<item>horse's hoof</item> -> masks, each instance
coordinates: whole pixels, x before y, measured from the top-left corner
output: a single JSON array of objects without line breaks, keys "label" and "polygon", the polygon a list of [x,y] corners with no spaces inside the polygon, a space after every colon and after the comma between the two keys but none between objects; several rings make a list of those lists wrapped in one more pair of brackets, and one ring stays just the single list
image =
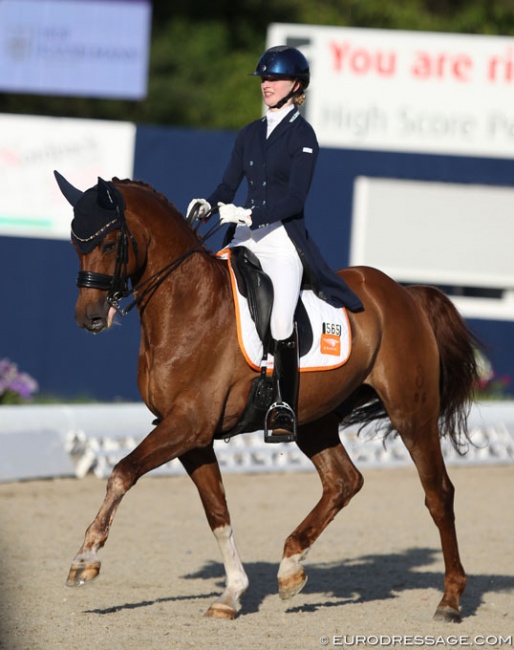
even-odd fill
[{"label": "horse's hoof", "polygon": [[214,618],[231,620],[235,618],[236,614],[236,610],[233,608],[223,603],[215,603],[211,605],[205,614],[206,617],[210,617]]},{"label": "horse's hoof", "polygon": [[279,595],[282,600],[286,600],[291,598],[300,592],[306,584],[308,578],[302,567],[298,572],[290,576],[278,578]]},{"label": "horse's hoof", "polygon": [[91,562],[87,562],[82,562],[72,563],[66,582],[66,586],[73,587],[82,585],[95,579],[99,575],[101,563],[100,561]]},{"label": "horse's hoof", "polygon": [[460,623],[462,620],[459,610],[453,608],[449,606],[438,606],[438,607],[434,615],[434,620],[438,621],[454,623]]}]

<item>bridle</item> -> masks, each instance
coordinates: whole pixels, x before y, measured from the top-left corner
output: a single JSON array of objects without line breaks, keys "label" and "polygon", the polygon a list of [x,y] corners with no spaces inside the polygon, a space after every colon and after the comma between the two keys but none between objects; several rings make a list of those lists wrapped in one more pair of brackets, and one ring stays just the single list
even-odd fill
[{"label": "bridle", "polygon": [[[128,258],[128,241],[130,237],[132,243],[133,251],[137,262],[138,258],[137,242],[131,234],[128,228],[123,212],[116,206],[117,220],[120,224],[120,233],[117,239],[115,268],[113,275],[104,274],[91,271],[86,271],[82,270],[78,272],[77,281],[78,288],[92,288],[108,292],[107,300],[108,304],[116,308],[120,299],[129,295],[131,291],[128,286],[127,268]],[[90,239],[99,236],[96,232]]]},{"label": "bridle", "polygon": [[[129,289],[127,268],[128,260],[129,240],[131,242],[137,265],[139,264],[137,242],[129,230],[123,211],[116,205],[117,219],[120,224],[120,233],[117,239],[115,266],[113,275],[81,270],[77,277],[77,287],[82,288],[91,288],[109,292],[105,301],[119,314],[124,317],[147,297],[151,297],[166,278],[194,253],[198,251],[208,239],[220,230],[221,224],[216,224],[209,229],[206,234],[198,238],[195,244],[174,260],[139,284]],[[140,294],[126,307],[120,306],[120,300],[133,295],[136,290]],[[214,207],[210,209],[208,213],[198,221],[205,223],[218,208]],[[196,219],[195,215],[187,221],[192,225]],[[193,230],[197,234],[197,227]]]}]

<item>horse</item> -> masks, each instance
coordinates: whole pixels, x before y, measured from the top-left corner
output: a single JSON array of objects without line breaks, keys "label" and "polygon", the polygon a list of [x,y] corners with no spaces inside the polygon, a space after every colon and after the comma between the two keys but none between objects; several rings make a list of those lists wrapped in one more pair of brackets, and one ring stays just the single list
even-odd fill
[{"label": "horse", "polygon": [[[205,241],[167,198],[142,181],[98,178],[98,184],[83,193],[55,171],[61,190],[74,209],[72,239],[80,260],[75,318],[78,325],[96,335],[112,326],[116,312],[122,312],[119,297],[131,295],[138,310],[141,332],[137,380],[142,399],[156,418],[152,431],[125,457],[115,465],[107,482],[105,497],[72,562],[66,585],[77,586],[96,578],[100,570],[98,551],[105,545],[115,513],[124,495],[143,475],[177,457],[196,486],[212,533],[217,541],[225,571],[225,588],[204,615],[232,620],[241,608],[240,597],[250,585],[236,546],[219,465],[214,450],[214,440],[233,430],[242,418],[256,372],[245,360],[238,342],[228,263],[207,248]],[[446,435],[458,450],[469,443],[467,417],[477,376],[476,339],[449,298],[433,286],[403,286],[376,268],[357,265],[338,272],[362,302],[365,309],[348,315],[353,337],[352,353],[344,365],[335,369],[300,374],[297,445],[317,469],[323,492],[317,504],[285,541],[277,576],[279,596],[287,600],[300,592],[307,580],[303,559],[324,529],[363,487],[363,477],[350,458],[339,436],[340,425],[382,422],[385,435],[399,435],[411,457],[425,493],[425,504],[439,532],[445,569],[444,592],[433,617],[437,620],[456,622],[461,621],[460,598],[467,580],[460,558],[454,516],[454,488],[445,466],[439,438]]]}]

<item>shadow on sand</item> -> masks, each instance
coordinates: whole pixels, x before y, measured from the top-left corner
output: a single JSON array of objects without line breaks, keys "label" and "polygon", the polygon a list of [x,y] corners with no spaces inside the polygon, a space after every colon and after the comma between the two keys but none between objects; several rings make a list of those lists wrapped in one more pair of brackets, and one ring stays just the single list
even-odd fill
[{"label": "shadow on sand", "polygon": [[[350,561],[318,564],[305,564],[309,579],[302,593],[319,595],[319,602],[293,606],[287,612],[313,612],[322,607],[339,607],[347,603],[379,601],[395,598],[401,593],[411,590],[435,589],[442,593],[444,578],[443,572],[427,570],[427,566],[440,562],[440,551],[428,548],[412,548],[400,553],[377,555],[366,555]],[[243,607],[240,616],[257,612],[266,596],[277,592],[276,576],[278,568],[277,563],[256,562],[244,564],[251,585],[243,598]],[[186,580],[215,580],[220,591],[187,596],[176,596],[118,605],[103,609],[88,610],[87,613],[111,614],[121,610],[151,606],[157,603],[199,599],[215,598],[223,590],[225,578],[223,564],[216,562],[209,562],[197,572],[182,576]],[[468,584],[461,603],[463,618],[476,613],[486,593],[514,590],[514,580],[513,576],[491,575],[468,575]]]}]

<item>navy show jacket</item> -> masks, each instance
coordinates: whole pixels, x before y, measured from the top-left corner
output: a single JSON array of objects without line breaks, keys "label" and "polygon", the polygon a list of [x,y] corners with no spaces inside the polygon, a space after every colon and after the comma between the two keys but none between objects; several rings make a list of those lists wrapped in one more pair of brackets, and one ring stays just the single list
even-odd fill
[{"label": "navy show jacket", "polygon": [[248,191],[244,206],[252,210],[252,230],[281,220],[301,259],[307,281],[318,297],[336,307],[346,306],[353,311],[362,310],[363,306],[360,300],[327,264],[305,227],[304,208],[314,171],[319,150],[316,136],[310,124],[295,109],[281,121],[267,138],[267,121],[265,117],[249,124],[237,134],[231,157],[220,184],[207,199],[212,206],[219,202],[232,203],[243,178],[247,179]]}]

